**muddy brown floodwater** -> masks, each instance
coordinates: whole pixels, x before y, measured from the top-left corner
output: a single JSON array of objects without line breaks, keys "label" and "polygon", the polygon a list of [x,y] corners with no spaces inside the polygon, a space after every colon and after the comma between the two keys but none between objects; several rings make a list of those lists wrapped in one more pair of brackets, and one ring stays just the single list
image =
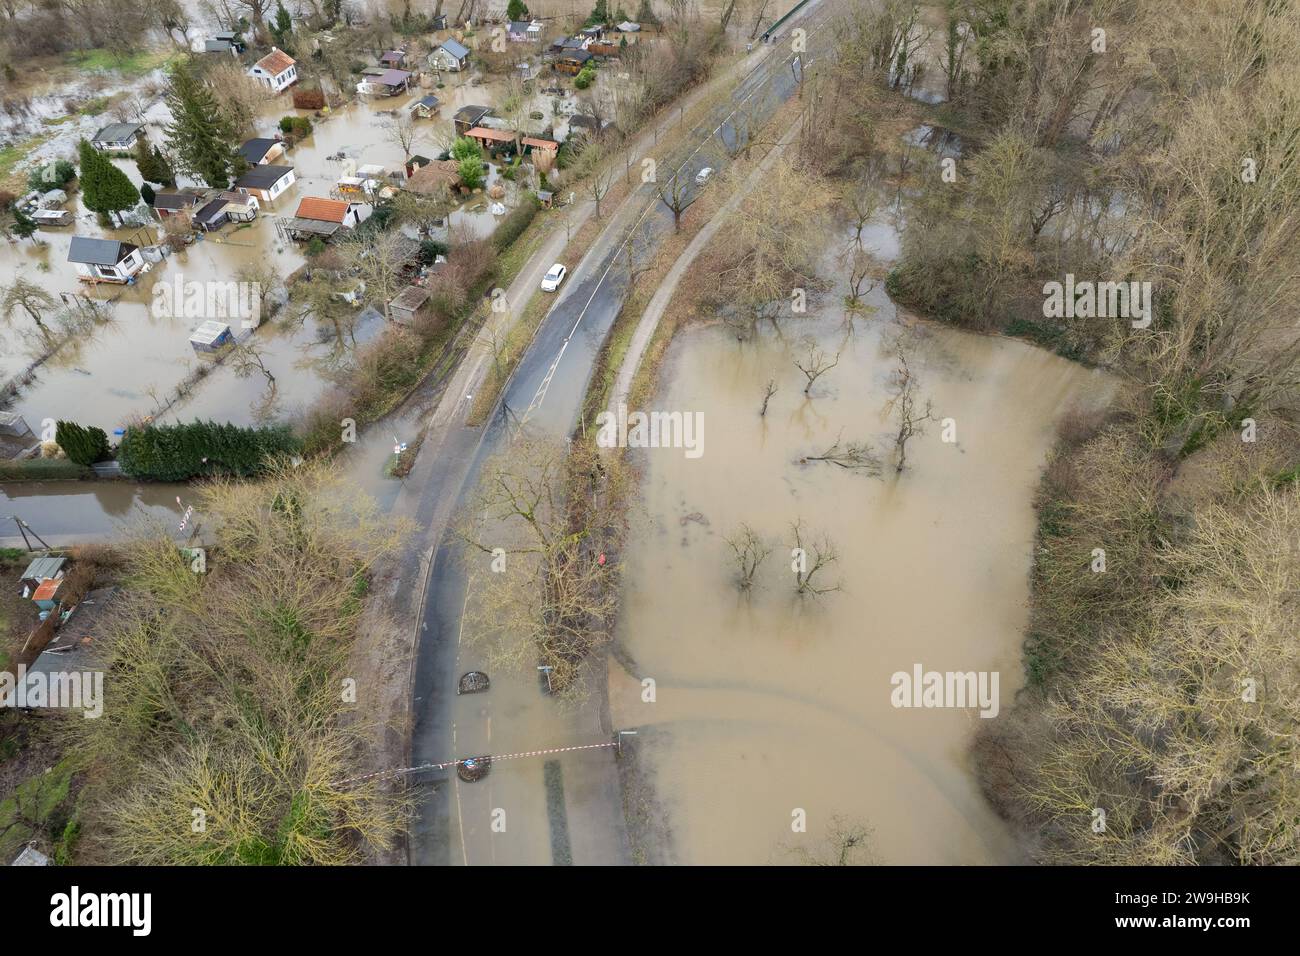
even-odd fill
[{"label": "muddy brown floodwater", "polygon": [[[878,309],[846,340],[838,366],[818,380],[809,399],[793,359],[802,353],[797,339],[811,332],[832,356],[845,336],[839,299],[801,324],[787,318],[781,332],[741,346],[721,325],[681,331],[668,352],[654,409],[705,413],[704,455],[693,461],[674,448],[641,451],[649,524],[631,546],[619,639],[637,665],[631,674],[611,662],[611,703],[615,727],[641,727],[640,749],[671,826],[673,857],[686,864],[789,862],[791,848],[815,848],[833,814],[872,826],[876,858],[894,864],[992,864],[1022,860],[1009,832],[985,802],[970,769],[967,749],[980,718],[976,709],[896,709],[891,703],[891,674],[913,670],[999,672],[1001,714],[1022,683],[1021,645],[1035,525],[1031,501],[1058,419],[1071,408],[1105,404],[1114,388],[1110,378],[1014,340],[980,336],[900,317],[879,288],[869,298]],[[938,420],[908,446],[908,469],[896,476],[889,453],[895,421],[885,410],[896,362],[893,344],[900,334],[922,398],[932,400],[935,419],[954,418],[956,442],[943,443]],[[800,517],[810,531],[829,533],[840,558],[824,575],[843,589],[816,599],[795,597],[789,524]],[[740,596],[726,537],[744,521],[772,545],[751,597]],[[844,442],[870,441],[886,462],[874,479],[827,464],[798,464],[799,456],[822,452],[841,435]],[[757,413],[769,377],[779,386],[765,419]],[[656,702],[642,702],[642,679],[656,680]],[[796,809],[807,812],[807,834],[791,831]]]}]

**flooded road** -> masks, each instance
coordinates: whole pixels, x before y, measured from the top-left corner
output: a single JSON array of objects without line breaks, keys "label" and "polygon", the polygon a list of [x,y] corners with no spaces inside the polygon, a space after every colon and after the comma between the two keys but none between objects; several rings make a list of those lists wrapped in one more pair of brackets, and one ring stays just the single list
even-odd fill
[{"label": "flooded road", "polygon": [[[837,296],[814,318],[784,320],[781,338],[769,331],[742,346],[721,325],[681,331],[670,348],[653,409],[705,413],[704,455],[692,461],[679,448],[640,451],[649,524],[631,546],[618,639],[636,664],[631,674],[611,663],[613,725],[640,728],[642,754],[672,827],[672,858],[686,864],[789,862],[790,848],[813,848],[833,815],[873,826],[876,858],[894,864],[995,864],[1021,860],[1007,830],[986,804],[968,767],[967,745],[981,718],[972,708],[894,708],[890,676],[920,664],[927,671],[998,672],[1003,712],[1022,682],[1020,654],[1035,524],[1030,502],[1059,417],[1073,407],[1105,403],[1113,389],[1108,378],[1014,340],[977,336],[899,317],[879,288],[868,299],[878,310],[847,336]],[[908,468],[896,476],[890,454],[898,424],[886,405],[892,393],[899,336],[921,401],[932,400],[935,419],[908,446]],[[839,560],[818,574],[842,588],[815,598],[795,595],[790,524],[801,518],[809,536],[828,533]],[[772,547],[750,596],[739,593],[728,537],[746,522]],[[870,443],[883,461],[879,477],[799,458],[825,450],[837,440]],[[805,395],[798,338],[810,332],[840,362]],[[769,378],[779,386],[764,419],[757,413]],[[792,833],[792,813],[807,812],[807,834]],[[657,682],[655,703],[642,702],[642,679]],[[952,418],[956,441],[941,441],[945,418]]]}]

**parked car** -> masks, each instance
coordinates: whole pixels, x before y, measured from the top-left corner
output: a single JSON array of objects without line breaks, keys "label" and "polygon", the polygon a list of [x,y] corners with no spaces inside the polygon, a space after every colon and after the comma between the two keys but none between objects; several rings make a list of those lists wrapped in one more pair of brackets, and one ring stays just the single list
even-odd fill
[{"label": "parked car", "polygon": [[544,277],[541,283],[541,290],[547,292],[553,292],[557,290],[567,274],[567,270],[565,266],[559,263],[555,263]]},{"label": "parked car", "polygon": [[705,167],[699,172],[695,178],[695,182],[697,186],[703,186],[707,183],[714,173],[714,169],[711,167]]}]

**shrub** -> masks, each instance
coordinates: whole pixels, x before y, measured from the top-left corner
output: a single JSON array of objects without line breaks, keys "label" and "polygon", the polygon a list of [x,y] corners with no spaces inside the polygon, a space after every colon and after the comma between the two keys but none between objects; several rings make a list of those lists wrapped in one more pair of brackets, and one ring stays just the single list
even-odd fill
[{"label": "shrub", "polygon": [[458,174],[463,187],[472,190],[482,187],[484,176],[481,161],[470,156],[461,160],[458,167]]},{"label": "shrub", "polygon": [[55,162],[36,167],[29,175],[28,183],[29,189],[44,192],[64,186],[76,176],[76,169],[71,162],[64,160],[59,160]]},{"label": "shrub", "polygon": [[448,249],[447,244],[436,240],[423,240],[420,244],[420,249],[419,256],[422,263],[427,264],[432,264],[438,255],[446,256]]},{"label": "shrub", "polygon": [[279,127],[282,132],[300,139],[311,135],[313,127],[311,121],[307,117],[285,116],[279,121]]},{"label": "shrub", "polygon": [[56,427],[56,441],[70,460],[80,465],[87,466],[110,457],[108,438],[104,430],[97,427],[86,427],[75,423],[59,420]]},{"label": "shrub", "polygon": [[418,351],[413,334],[399,326],[390,326],[375,340],[360,350],[357,354],[353,393],[360,407],[373,412],[381,409],[398,394],[414,385],[421,375],[419,364],[414,360]]},{"label": "shrub", "polygon": [[132,477],[149,480],[175,481],[212,476],[252,477],[267,471],[276,457],[292,454],[298,450],[298,443],[287,425],[245,429],[230,423],[196,422],[185,424],[128,428],[119,448],[119,461],[124,472]]},{"label": "shrub", "polygon": [[323,91],[319,89],[295,89],[292,98],[294,108],[308,110],[322,110],[325,105],[325,97]]},{"label": "shrub", "polygon": [[517,207],[509,212],[498,225],[492,235],[491,240],[496,249],[501,252],[508,248],[524,231],[534,218],[540,205],[535,193],[527,192]]},{"label": "shrub", "polygon": [[460,137],[455,140],[450,151],[450,157],[462,162],[468,159],[481,162],[483,158],[483,150],[478,142],[467,137]]}]

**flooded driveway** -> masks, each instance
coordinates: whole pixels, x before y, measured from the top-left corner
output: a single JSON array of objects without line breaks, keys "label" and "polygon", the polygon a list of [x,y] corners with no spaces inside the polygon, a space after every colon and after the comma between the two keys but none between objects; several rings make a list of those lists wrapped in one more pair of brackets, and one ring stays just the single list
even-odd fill
[{"label": "flooded driveway", "polygon": [[[642,753],[671,824],[673,857],[683,863],[748,864],[789,861],[790,848],[812,848],[833,815],[873,826],[876,857],[895,864],[993,864],[1022,859],[1008,832],[982,798],[968,765],[967,745],[981,718],[972,708],[894,708],[891,675],[912,670],[997,672],[1003,712],[1021,683],[1020,653],[1035,523],[1030,503],[1059,418],[1072,407],[1104,402],[1113,388],[1106,377],[1014,340],[977,336],[928,323],[901,321],[879,288],[869,298],[879,310],[847,335],[837,296],[817,319],[786,319],[780,337],[769,332],[742,346],[720,325],[679,332],[668,355],[653,409],[705,413],[705,453],[693,461],[676,448],[641,451],[649,524],[632,542],[619,638],[634,664],[630,673],[611,663],[613,725],[640,728]],[[935,419],[908,445],[908,469],[896,476],[889,454],[897,424],[886,406],[892,392],[899,335],[922,402],[932,400]],[[839,560],[819,574],[842,589],[815,598],[795,596],[790,524],[801,518],[808,532],[829,534]],[[744,597],[734,584],[735,564],[725,539],[746,522],[774,549],[760,568],[755,593]],[[872,443],[885,465],[877,478],[800,457],[825,451],[837,440]],[[810,332],[840,362],[805,396],[798,338]],[[769,378],[779,386],[765,419],[757,413]],[[656,702],[643,702],[641,680],[656,681]],[[955,442],[941,441],[944,418],[953,418]],[[791,831],[799,810],[807,814],[807,834]]]}]

